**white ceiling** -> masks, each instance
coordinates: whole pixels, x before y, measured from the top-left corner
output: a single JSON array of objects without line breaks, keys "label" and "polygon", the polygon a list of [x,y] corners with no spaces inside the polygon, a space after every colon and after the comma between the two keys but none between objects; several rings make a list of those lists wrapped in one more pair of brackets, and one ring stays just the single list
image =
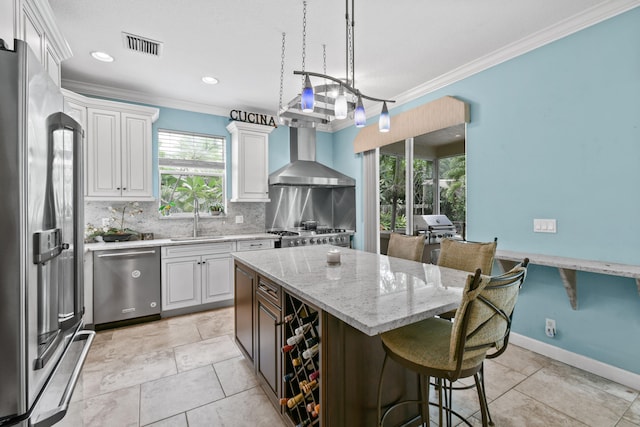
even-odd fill
[{"label": "white ceiling", "polygon": [[[49,0],[62,33],[68,41],[74,55],[62,64],[63,87],[80,92],[226,115],[233,108],[276,115],[279,95],[282,32],[286,33],[284,103],[300,92],[301,78],[291,74],[302,67],[302,0]],[[636,0],[394,0],[359,0],[355,6],[355,86],[369,96],[395,99],[404,102],[433,88],[482,69],[634,7],[640,3]],[[322,44],[326,44],[328,74],[341,78],[345,76],[345,3],[340,0],[308,0],[306,70],[322,72]],[[164,42],[163,55],[158,58],[125,50],[122,41],[122,31]],[[106,51],[116,58],[113,63],[101,63],[91,58],[90,51]],[[219,79],[219,85],[209,86],[200,82],[203,75],[212,75]]]}]

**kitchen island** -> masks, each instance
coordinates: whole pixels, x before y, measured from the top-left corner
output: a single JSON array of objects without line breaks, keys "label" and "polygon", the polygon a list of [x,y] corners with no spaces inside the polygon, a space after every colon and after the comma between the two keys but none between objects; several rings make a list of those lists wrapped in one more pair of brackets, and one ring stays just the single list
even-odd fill
[{"label": "kitchen island", "polygon": [[[376,425],[377,384],[384,354],[378,334],[457,308],[461,298],[461,290],[469,273],[340,247],[340,265],[327,264],[327,252],[335,247],[323,245],[234,254],[235,268],[236,341],[256,370],[265,390],[292,425],[308,420],[315,425]],[[383,403],[417,396],[416,376],[391,363],[385,373]],[[417,416],[417,408],[408,405],[392,414],[391,425],[400,424]]]}]

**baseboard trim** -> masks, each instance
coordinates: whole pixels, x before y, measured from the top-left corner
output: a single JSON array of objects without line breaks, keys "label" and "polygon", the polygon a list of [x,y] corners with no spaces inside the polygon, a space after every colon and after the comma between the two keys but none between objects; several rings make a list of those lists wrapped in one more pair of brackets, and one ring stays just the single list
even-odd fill
[{"label": "baseboard trim", "polygon": [[510,337],[510,343],[578,368],[634,389],[640,391],[640,375],[590,358],[519,334],[511,332]]}]

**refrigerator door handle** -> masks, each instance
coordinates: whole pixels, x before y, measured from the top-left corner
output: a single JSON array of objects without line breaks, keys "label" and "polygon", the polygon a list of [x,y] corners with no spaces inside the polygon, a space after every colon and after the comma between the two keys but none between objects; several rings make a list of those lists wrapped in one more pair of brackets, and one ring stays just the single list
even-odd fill
[{"label": "refrigerator door handle", "polygon": [[[77,332],[74,337],[73,341],[85,340],[81,353],[66,386],[58,407],[57,407],[39,415],[37,420],[31,420],[30,427],[49,427],[61,420],[66,414],[76,384],[78,380],[84,363],[89,351],[92,342],[95,336],[95,331],[86,330],[82,330]],[[71,344],[71,342],[60,361],[65,357]],[[57,368],[53,372],[52,377],[56,374]],[[62,364],[60,362],[58,366]]]},{"label": "refrigerator door handle", "polygon": [[73,318],[75,316],[75,312],[71,312],[69,313],[59,313],[58,316],[58,320],[61,322],[63,322]]}]

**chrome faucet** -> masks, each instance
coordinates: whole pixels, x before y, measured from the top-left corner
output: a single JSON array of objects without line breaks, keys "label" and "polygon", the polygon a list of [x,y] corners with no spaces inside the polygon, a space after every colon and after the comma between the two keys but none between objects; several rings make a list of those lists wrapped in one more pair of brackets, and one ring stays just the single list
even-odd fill
[{"label": "chrome faucet", "polygon": [[194,198],[193,206],[194,210],[194,212],[193,235],[194,238],[198,236],[199,213],[199,203],[197,198]]}]

